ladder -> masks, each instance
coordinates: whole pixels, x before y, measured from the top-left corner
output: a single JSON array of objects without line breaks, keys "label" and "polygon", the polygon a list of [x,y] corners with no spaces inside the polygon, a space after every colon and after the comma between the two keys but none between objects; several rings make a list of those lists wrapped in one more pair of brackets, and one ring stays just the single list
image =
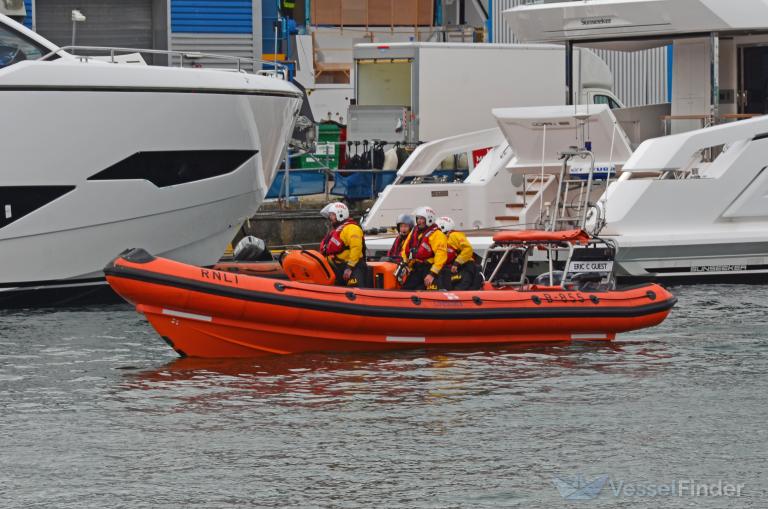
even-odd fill
[{"label": "ladder", "polygon": [[531,207],[537,204],[542,208],[544,199],[542,195],[555,175],[547,174],[543,177],[539,174],[524,174],[522,189],[517,190],[513,202],[505,204],[504,214],[495,216],[495,226],[518,226],[523,216],[529,213]]},{"label": "ladder", "polygon": [[[575,229],[583,229],[586,223],[588,211],[594,205],[590,200],[594,189],[600,187],[607,187],[609,180],[603,181],[594,179],[595,162],[593,153],[586,149],[572,147],[559,155],[563,161],[558,181],[558,187],[554,207],[548,210],[548,219],[546,229],[552,231]],[[571,177],[568,172],[568,164],[574,157],[590,158],[589,170],[586,179]]]}]

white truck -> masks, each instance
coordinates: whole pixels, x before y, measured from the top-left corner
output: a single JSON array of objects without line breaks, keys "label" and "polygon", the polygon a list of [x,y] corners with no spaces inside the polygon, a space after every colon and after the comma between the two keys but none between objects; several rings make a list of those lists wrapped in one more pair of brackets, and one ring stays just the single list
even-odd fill
[{"label": "white truck", "polygon": [[[349,106],[347,140],[360,141],[364,139],[413,144],[432,141],[472,131],[495,127],[496,122],[491,113],[492,108],[566,104],[564,46],[544,45],[404,42],[406,43],[356,44],[353,51],[354,67],[353,77],[355,103]],[[607,65],[597,55],[586,49],[577,49],[574,56],[574,101],[578,103],[602,103],[614,108],[622,105],[612,92],[612,75]]]},{"label": "white truck", "polygon": [[[357,45],[355,51],[357,105],[350,107],[347,138],[420,144],[399,170],[393,183],[384,188],[366,216],[362,226],[369,230],[391,227],[396,216],[428,203],[440,213],[452,216],[458,228],[464,230],[506,227],[529,227],[549,212],[556,198],[560,165],[557,159],[520,162],[492,111],[509,107],[562,106],[566,104],[564,47],[553,45],[510,45],[400,43],[385,45]],[[592,112],[614,110],[630,113],[612,93],[612,76],[608,67],[597,55],[585,48],[574,51],[573,102],[586,105],[599,104]],[[453,168],[469,170],[467,177],[452,177],[438,170]],[[609,132],[605,136],[608,147],[618,142]],[[466,162],[452,167],[444,164],[450,160]],[[370,238],[369,247],[378,248],[377,241]],[[559,132],[565,129],[563,125],[552,124]],[[544,147],[536,146],[533,150],[541,154]]]}]

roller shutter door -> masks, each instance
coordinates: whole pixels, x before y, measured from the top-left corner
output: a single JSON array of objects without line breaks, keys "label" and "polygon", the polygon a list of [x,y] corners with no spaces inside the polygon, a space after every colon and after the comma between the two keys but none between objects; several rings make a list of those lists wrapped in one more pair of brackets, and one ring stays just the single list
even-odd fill
[{"label": "roller shutter door", "polygon": [[77,30],[76,44],[84,46],[108,46],[134,48],[153,48],[152,0],[35,0],[35,25],[38,33],[60,46],[70,45],[72,37],[71,11],[78,8],[87,18],[86,22],[78,23]]}]

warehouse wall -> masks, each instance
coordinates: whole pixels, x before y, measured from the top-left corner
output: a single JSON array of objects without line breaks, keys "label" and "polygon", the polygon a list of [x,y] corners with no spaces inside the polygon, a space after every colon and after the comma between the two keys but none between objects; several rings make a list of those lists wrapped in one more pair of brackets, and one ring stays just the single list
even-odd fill
[{"label": "warehouse wall", "polygon": [[[170,48],[175,51],[216,53],[247,58],[260,58],[262,52],[261,23],[253,20],[261,20],[261,0],[170,0]],[[233,67],[224,61],[203,58],[196,61],[200,65],[227,68]],[[255,69],[249,64],[243,68],[250,71]]]},{"label": "warehouse wall", "polygon": [[[36,0],[34,25],[37,32],[59,46],[72,45],[72,28],[71,13],[73,9],[78,9],[86,16],[87,20],[77,24],[77,35],[75,43],[82,46],[111,46],[131,48],[154,48],[153,29],[155,21],[153,17],[153,3],[164,4],[163,0]],[[167,22],[164,18],[158,21],[163,28]]]},{"label": "warehouse wall", "polygon": [[[668,101],[668,53],[666,47],[630,53],[604,50],[594,50],[598,55],[605,60],[613,74],[614,90],[617,96],[628,106],[636,106],[659,103]],[[491,23],[493,43],[514,43],[519,42],[510,28],[503,19],[502,11],[531,2],[527,0],[493,0]]]},{"label": "warehouse wall", "polygon": [[[71,44],[71,28],[70,13],[72,9],[81,9],[88,18],[86,22],[78,25],[77,43],[102,46],[120,46],[174,50],[189,52],[218,53],[254,59],[262,58],[261,23],[252,20],[261,20],[261,0],[25,0],[27,15],[25,24],[60,45]],[[229,67],[233,66],[221,60],[197,59],[196,63],[206,66]],[[162,64],[165,57],[155,57]],[[249,63],[244,69],[254,70]]]}]

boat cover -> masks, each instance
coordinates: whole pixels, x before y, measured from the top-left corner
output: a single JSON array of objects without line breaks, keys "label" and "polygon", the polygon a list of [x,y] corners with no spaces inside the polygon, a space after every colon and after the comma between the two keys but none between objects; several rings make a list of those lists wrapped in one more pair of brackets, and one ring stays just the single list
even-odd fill
[{"label": "boat cover", "polygon": [[581,244],[585,244],[590,240],[590,236],[580,228],[575,230],[559,231],[525,230],[519,231],[505,231],[496,233],[493,237],[494,242],[499,243],[539,242],[567,242]]}]

